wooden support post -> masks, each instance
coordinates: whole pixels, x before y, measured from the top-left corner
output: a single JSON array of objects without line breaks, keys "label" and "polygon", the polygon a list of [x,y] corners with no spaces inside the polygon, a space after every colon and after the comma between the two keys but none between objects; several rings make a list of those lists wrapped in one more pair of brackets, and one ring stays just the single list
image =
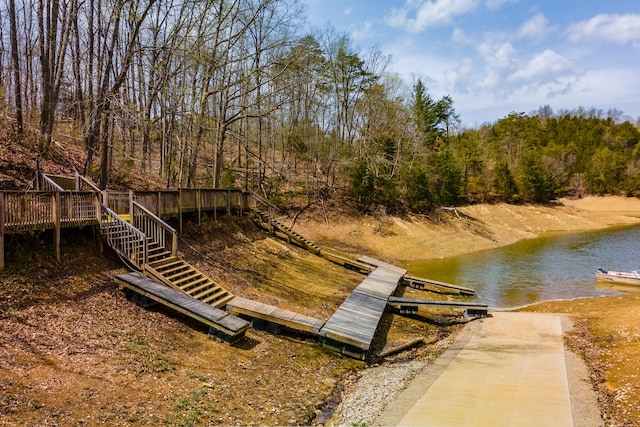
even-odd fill
[{"label": "wooden support post", "polygon": [[179,220],[179,233],[183,235],[183,212],[182,203],[183,205],[182,188],[178,189],[178,200]]},{"label": "wooden support post", "polygon": [[0,192],[0,270],[4,270],[5,265],[4,252],[5,228],[5,196],[4,192]]},{"label": "wooden support post", "polygon": [[230,197],[231,199],[231,194],[230,190],[227,190],[227,215],[230,216],[231,214],[231,202]]},{"label": "wooden support post", "polygon": [[134,204],[133,206],[134,198],[134,194],[133,190],[129,190],[129,210],[130,224],[134,225],[133,224],[135,223],[134,218]]},{"label": "wooden support post", "polygon": [[[97,242],[99,254],[103,256],[104,250],[101,226],[101,208],[100,203],[101,205],[100,199],[96,196],[95,208],[95,212],[97,223]],[[106,200],[106,191],[103,193],[99,193],[103,195],[103,199]]]},{"label": "wooden support post", "polygon": [[61,215],[60,194],[59,192],[55,192],[53,198],[53,206],[54,232],[54,238],[56,255],[56,259],[59,263],[61,260],[61,255],[60,242],[61,236],[60,229],[61,225],[60,220]]},{"label": "wooden support post", "polygon": [[198,216],[198,223],[200,226],[201,222],[201,191],[198,189],[195,190],[196,194],[196,205]]}]

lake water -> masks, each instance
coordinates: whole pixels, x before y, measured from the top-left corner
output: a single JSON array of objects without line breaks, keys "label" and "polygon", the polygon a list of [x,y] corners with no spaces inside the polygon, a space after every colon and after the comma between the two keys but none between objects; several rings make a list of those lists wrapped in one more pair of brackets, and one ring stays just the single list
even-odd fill
[{"label": "lake water", "polygon": [[596,286],[595,275],[596,268],[623,271],[640,269],[640,225],[576,234],[549,234],[538,238],[522,241],[503,248],[444,259],[410,263],[405,266],[413,275],[473,288],[477,292],[473,300],[486,303],[495,308],[510,308],[547,300],[619,294],[619,291]]}]

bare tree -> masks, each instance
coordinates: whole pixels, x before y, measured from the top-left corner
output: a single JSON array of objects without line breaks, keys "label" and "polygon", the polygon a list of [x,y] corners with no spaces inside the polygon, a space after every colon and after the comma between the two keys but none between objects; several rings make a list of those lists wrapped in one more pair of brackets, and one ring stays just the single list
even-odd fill
[{"label": "bare tree", "polygon": [[15,0],[9,0],[10,35],[13,67],[14,92],[16,111],[16,115],[17,129],[19,133],[23,133],[22,97],[21,96],[21,78],[20,69],[19,50],[17,32]]}]

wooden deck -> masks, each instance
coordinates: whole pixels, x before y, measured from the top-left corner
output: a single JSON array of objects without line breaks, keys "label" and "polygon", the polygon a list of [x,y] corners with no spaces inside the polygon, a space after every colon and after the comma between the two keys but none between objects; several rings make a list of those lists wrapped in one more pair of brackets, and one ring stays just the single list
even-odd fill
[{"label": "wooden deck", "polygon": [[321,339],[324,345],[354,357],[365,359],[378,329],[379,323],[387,305],[388,298],[393,294],[404,274],[402,269],[392,266],[392,269],[377,267],[354,290],[320,330]]},{"label": "wooden deck", "polygon": [[209,335],[227,342],[232,343],[243,337],[250,324],[246,321],[205,303],[148,278],[139,273],[126,273],[128,274],[117,275],[115,279],[117,283],[135,292],[198,321],[203,324],[209,326]]},{"label": "wooden deck", "polygon": [[[258,319],[277,325],[280,325],[294,330],[317,334],[325,323],[325,321],[286,310],[270,305],[240,297],[237,297],[227,303],[227,310],[236,316],[247,317],[253,320]],[[256,326],[254,321],[254,327]]]}]

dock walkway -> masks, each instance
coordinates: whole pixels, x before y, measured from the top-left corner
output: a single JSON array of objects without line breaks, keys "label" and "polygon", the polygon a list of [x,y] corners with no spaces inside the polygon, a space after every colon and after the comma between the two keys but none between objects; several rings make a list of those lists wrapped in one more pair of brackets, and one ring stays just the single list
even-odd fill
[{"label": "dock walkway", "polygon": [[128,273],[115,276],[117,283],[134,292],[150,299],[192,318],[209,327],[209,335],[221,340],[232,343],[243,337],[250,324],[246,321],[174,289],[168,286],[145,277],[139,273]]},{"label": "dock walkway", "polygon": [[325,323],[325,321],[286,310],[267,304],[240,297],[236,297],[226,304],[227,311],[234,315],[251,319],[254,328],[267,330],[279,333],[281,326],[298,331],[317,334]]},{"label": "dock walkway", "polygon": [[[387,306],[388,299],[395,291],[406,271],[400,268],[377,262],[380,266],[375,268],[360,285],[358,285],[320,330],[320,335],[323,345],[334,349],[350,356],[365,359],[375,335],[382,316]],[[367,261],[376,261],[369,257]]]}]

